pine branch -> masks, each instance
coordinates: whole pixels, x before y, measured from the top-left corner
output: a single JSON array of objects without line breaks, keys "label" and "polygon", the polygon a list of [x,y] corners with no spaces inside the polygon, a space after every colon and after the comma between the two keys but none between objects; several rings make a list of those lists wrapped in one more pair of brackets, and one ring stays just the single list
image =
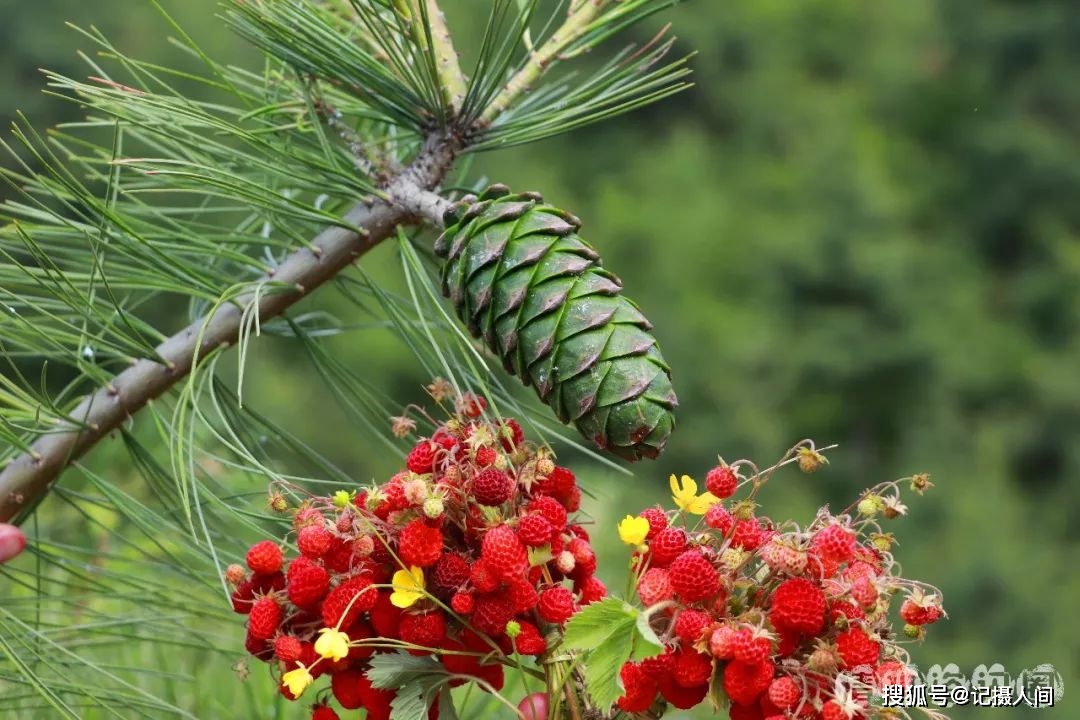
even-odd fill
[{"label": "pine branch", "polygon": [[425,220],[440,226],[447,202],[432,191],[446,174],[460,149],[454,139],[438,134],[428,138],[415,160],[401,173],[389,181],[381,197],[359,202],[343,218],[358,229],[354,231],[335,226],[325,229],[304,248],[291,255],[250,292],[168,338],[155,349],[165,364],[142,358],[114,378],[111,383],[83,399],[56,431],[44,435],[0,471],[0,522],[11,520],[25,508],[31,508],[51,487],[60,473],[150,402],[168,391],[191,372],[198,362],[216,350],[228,348],[238,340],[246,318],[254,308],[261,322],[279,315],[394,233],[396,226]]},{"label": "pine branch", "polygon": [[468,83],[461,68],[443,12],[436,0],[425,0],[426,6],[427,18],[431,33],[433,48],[436,58],[440,83],[449,107],[456,113],[460,111],[467,92]]}]

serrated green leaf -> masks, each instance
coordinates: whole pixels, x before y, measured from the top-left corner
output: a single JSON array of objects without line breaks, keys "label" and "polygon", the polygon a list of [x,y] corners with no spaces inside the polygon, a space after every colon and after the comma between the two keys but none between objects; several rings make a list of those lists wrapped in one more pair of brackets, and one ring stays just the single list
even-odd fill
[{"label": "serrated green leaf", "polygon": [[435,700],[435,696],[448,679],[445,675],[432,675],[428,674],[414,679],[398,688],[395,697],[391,703],[391,720],[426,720],[429,708]]},{"label": "serrated green leaf", "polygon": [[446,673],[442,666],[431,656],[414,656],[403,653],[378,653],[371,659],[367,676],[374,687],[382,689],[396,689],[432,677],[445,678]]},{"label": "serrated green leaf", "polygon": [[614,633],[594,648],[588,655],[584,663],[586,684],[590,697],[599,709],[606,712],[624,691],[620,682],[620,669],[629,660],[636,632],[632,625],[624,622],[621,626],[624,632]]},{"label": "serrated green leaf", "polygon": [[535,567],[544,565],[550,561],[553,557],[550,544],[535,548],[529,546],[528,551],[529,567]]},{"label": "serrated green leaf", "polygon": [[628,646],[632,641],[632,633],[638,614],[636,609],[624,601],[614,598],[606,598],[601,601],[589,604],[571,618],[567,624],[564,637],[565,647],[587,650],[597,648],[608,638],[614,636],[625,636]]}]

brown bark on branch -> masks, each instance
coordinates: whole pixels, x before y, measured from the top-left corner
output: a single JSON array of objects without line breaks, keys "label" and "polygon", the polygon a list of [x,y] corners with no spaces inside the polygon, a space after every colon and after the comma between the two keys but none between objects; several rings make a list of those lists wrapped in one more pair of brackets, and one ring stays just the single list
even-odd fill
[{"label": "brown bark on branch", "polygon": [[29,451],[17,456],[0,471],[0,522],[9,521],[48,491],[63,471],[153,399],[161,396],[190,373],[195,365],[211,351],[232,345],[238,339],[246,310],[255,302],[259,319],[263,322],[280,314],[332,278],[381,241],[391,236],[398,225],[426,220],[440,227],[447,201],[432,192],[446,174],[460,148],[456,139],[435,135],[428,139],[412,164],[388,182],[381,198],[370,198],[357,204],[342,218],[357,231],[339,227],[328,227],[311,240],[310,246],[296,251],[262,280],[273,286],[251,291],[196,322],[161,343],[155,350],[166,364],[147,359],[138,360],[114,378],[111,383],[83,399],[63,423],[34,442]]}]

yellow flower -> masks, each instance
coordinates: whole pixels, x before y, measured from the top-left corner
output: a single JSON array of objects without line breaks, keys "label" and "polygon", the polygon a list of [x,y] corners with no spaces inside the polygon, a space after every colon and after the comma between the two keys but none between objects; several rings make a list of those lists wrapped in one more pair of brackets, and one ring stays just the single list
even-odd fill
[{"label": "yellow flower", "polygon": [[321,636],[316,640],[314,647],[316,652],[322,657],[335,661],[345,658],[349,652],[349,643],[350,639],[347,634],[337,629],[331,628],[323,628],[319,631]]},{"label": "yellow flower", "polygon": [[683,475],[679,481],[673,473],[669,482],[675,504],[683,511],[699,515],[703,514],[714,504],[721,500],[708,492],[697,495],[697,483],[687,475]]},{"label": "yellow flower", "polygon": [[393,590],[390,600],[394,606],[402,609],[410,607],[426,595],[424,591],[425,583],[423,569],[413,565],[409,570],[397,570],[392,579]]},{"label": "yellow flower", "polygon": [[304,691],[313,681],[313,678],[307,667],[301,666],[296,669],[286,672],[282,677],[282,683],[290,692],[295,697],[299,697]]},{"label": "yellow flower", "polygon": [[650,529],[649,521],[642,517],[636,517],[628,515],[618,524],[618,531],[620,539],[625,543],[632,546],[636,546],[643,543]]}]

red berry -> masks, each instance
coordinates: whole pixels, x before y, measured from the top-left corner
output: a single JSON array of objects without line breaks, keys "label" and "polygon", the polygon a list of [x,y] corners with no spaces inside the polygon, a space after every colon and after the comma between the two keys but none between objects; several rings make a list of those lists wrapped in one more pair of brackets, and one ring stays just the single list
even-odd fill
[{"label": "red berry", "polygon": [[488,506],[498,506],[509,500],[513,494],[514,488],[514,483],[504,472],[489,466],[476,475],[472,486],[473,496],[477,503]]},{"label": "red berry", "polygon": [[772,681],[767,691],[769,701],[778,709],[782,711],[796,706],[802,696],[802,691],[798,684],[789,676],[783,676]]},{"label": "red berry", "polygon": [[443,547],[444,539],[440,529],[427,524],[420,518],[411,521],[402,529],[399,540],[398,554],[403,564],[407,566],[428,567],[435,565],[443,554]]},{"label": "red berry", "polygon": [[504,634],[506,625],[514,617],[514,611],[507,597],[501,594],[489,593],[478,596],[475,600],[475,604],[471,618],[472,623],[476,630],[490,636],[496,637]]},{"label": "red berry", "polygon": [[371,624],[379,637],[389,638],[398,637],[402,610],[393,605],[390,599],[392,593],[384,590],[379,592],[375,605],[369,613]]},{"label": "red berry", "polygon": [[549,712],[549,707],[548,694],[541,692],[536,692],[528,695],[520,701],[517,708],[522,720],[547,720]]},{"label": "red berry", "polygon": [[687,540],[685,532],[680,528],[668,527],[658,533],[654,539],[649,543],[649,553],[652,567],[668,567],[687,547]]},{"label": "red berry", "polygon": [[283,557],[280,547],[269,539],[257,543],[248,550],[246,557],[248,567],[257,574],[272,574],[281,570],[283,563]]},{"label": "red berry", "polygon": [[515,614],[522,614],[527,612],[535,607],[538,601],[538,592],[535,585],[524,579],[519,578],[509,582],[509,586],[507,594]]},{"label": "red berry", "polygon": [[712,657],[692,649],[682,648],[675,653],[675,662],[672,675],[676,683],[684,688],[694,688],[700,685],[708,683],[712,675]]},{"label": "red berry", "polygon": [[581,599],[581,604],[586,605],[601,600],[607,596],[607,589],[603,582],[593,575],[585,579],[577,589],[580,591]]},{"label": "red berry", "polygon": [[729,706],[729,720],[774,720],[771,718],[765,718],[758,704],[744,705],[734,703]]},{"label": "red berry", "polygon": [[314,561],[301,555],[290,564],[287,574],[287,593],[290,601],[298,607],[305,609],[311,608],[324,598],[329,588],[330,577],[328,572]]},{"label": "red berry", "polygon": [[703,701],[708,691],[707,683],[690,688],[686,688],[678,684],[671,674],[658,677],[658,687],[663,698],[672,706],[678,709],[689,710]]},{"label": "red berry", "polygon": [[364,704],[362,688],[365,677],[363,671],[354,669],[348,669],[332,673],[331,682],[331,689],[334,696],[344,709],[350,710],[361,708]]},{"label": "red berry", "polygon": [[832,524],[821,530],[812,538],[811,543],[821,557],[830,560],[840,563],[849,562],[854,556],[857,543],[854,534],[848,529],[838,524]]},{"label": "red berry", "polygon": [[483,557],[474,562],[470,570],[470,580],[477,591],[482,592],[493,592],[500,586],[501,582],[500,575]]},{"label": "red berry", "polygon": [[676,617],[673,627],[673,632],[687,647],[697,642],[712,623],[712,618],[710,614],[699,610],[683,609]]},{"label": "red berry", "polygon": [[668,569],[654,567],[649,569],[638,579],[637,590],[638,594],[644,606],[648,607],[672,598],[674,591],[671,586]]},{"label": "red berry", "polygon": [[313,709],[311,720],[340,720],[338,713],[333,709],[328,706],[321,705],[314,708]]},{"label": "red berry", "polygon": [[698,549],[684,551],[671,564],[669,570],[669,579],[672,587],[678,596],[685,602],[690,603],[700,601],[716,595],[720,588],[720,577],[716,570]]},{"label": "red berry", "polygon": [[435,455],[435,451],[436,445],[429,441],[425,440],[420,442],[412,449],[407,458],[406,463],[407,468],[411,471],[418,474],[425,474],[432,473],[434,469]]},{"label": "red berry", "polygon": [[420,614],[403,613],[399,628],[400,638],[403,642],[432,650],[440,648],[446,636],[446,618],[442,611],[437,610],[431,612]]},{"label": "red berry", "polygon": [[720,498],[727,498],[731,496],[735,493],[738,483],[738,479],[735,473],[730,467],[721,465],[714,468],[707,473],[706,480],[706,489],[713,495]]},{"label": "red berry", "polygon": [[826,605],[825,595],[819,584],[804,578],[791,578],[782,582],[772,594],[769,616],[772,623],[778,630],[813,635],[820,633],[824,626]]},{"label": "red berry", "polygon": [[544,517],[550,524],[553,528],[555,532],[560,532],[567,526],[567,512],[564,506],[554,498],[544,495],[532,498],[527,507],[528,512],[538,514]]},{"label": "red berry", "polygon": [[729,639],[731,656],[738,661],[750,664],[760,663],[768,659],[772,651],[772,645],[768,638],[755,632],[747,627],[741,627]]},{"label": "red berry", "polygon": [[488,446],[481,446],[476,450],[475,457],[476,465],[480,467],[487,467],[495,463],[498,457],[498,454],[496,450]]},{"label": "red berry", "polygon": [[514,640],[514,646],[519,654],[523,655],[540,656],[547,650],[547,644],[537,627],[532,623],[528,621],[518,619],[519,631],[517,636]]},{"label": "red berry", "polygon": [[471,593],[457,592],[452,596],[450,605],[453,611],[460,615],[468,615],[472,613],[474,608],[474,598]]},{"label": "red berry", "polygon": [[620,677],[624,690],[624,695],[617,700],[618,707],[628,713],[642,713],[648,711],[655,699],[657,692],[657,685],[656,678],[646,671],[640,663],[629,662],[624,664],[620,671]]},{"label": "red berry", "polygon": [[230,597],[233,610],[239,614],[249,614],[254,600],[254,587],[251,580],[245,580],[234,590]]},{"label": "red berry", "polygon": [[274,641],[274,654],[280,660],[289,663],[299,660],[301,656],[302,649],[302,645],[299,639],[291,635],[281,635]]},{"label": "red berry", "polygon": [[719,503],[715,503],[705,512],[704,521],[707,526],[716,530],[721,534],[726,536],[731,530],[735,522],[734,516],[725,508]]},{"label": "red berry", "polygon": [[574,596],[570,590],[562,586],[554,586],[541,591],[538,598],[537,609],[540,616],[546,622],[559,624],[568,620],[573,614],[575,610]]},{"label": "red berry", "polygon": [[925,603],[920,603],[911,598],[907,598],[901,605],[900,614],[905,623],[917,626],[931,624],[941,618],[942,614],[941,608],[937,605]]},{"label": "red berry", "polygon": [[768,661],[756,663],[745,663],[734,660],[727,663],[723,673],[723,687],[729,698],[736,703],[748,705],[756,702],[761,694],[768,688],[772,681],[775,669],[773,664]]},{"label": "red berry", "polygon": [[842,659],[841,668],[848,669],[864,665],[872,666],[877,663],[881,648],[879,643],[874,640],[860,627],[852,627],[847,630],[838,634],[836,638],[837,649]]},{"label": "red berry", "polygon": [[248,631],[251,637],[260,640],[269,640],[277,632],[283,617],[282,609],[276,600],[270,597],[262,597],[255,601],[249,614]]},{"label": "red berry", "polygon": [[822,720],[852,720],[852,716],[848,714],[840,704],[834,700],[828,700],[822,707],[820,713]]},{"label": "red berry", "polygon": [[458,554],[446,553],[440,557],[431,574],[431,588],[434,595],[444,598],[452,596],[470,578],[470,569],[468,561]]},{"label": "red berry", "polygon": [[328,552],[334,540],[333,536],[324,526],[312,524],[305,526],[298,531],[297,538],[297,545],[301,554],[312,559],[318,559]]},{"label": "red berry", "polygon": [[734,547],[738,547],[750,551],[757,550],[768,538],[768,534],[757,518],[749,518],[735,521],[734,525],[731,531],[731,543]]},{"label": "red berry", "polygon": [[505,420],[499,434],[501,444],[506,452],[513,452],[514,449],[523,445],[524,441],[524,433],[518,422],[511,418]]},{"label": "red berry", "polygon": [[528,514],[519,519],[518,534],[523,543],[530,547],[540,547],[549,543],[555,530],[547,519],[539,514]]},{"label": "red berry", "polygon": [[370,611],[374,607],[378,597],[378,592],[369,576],[361,575],[346,580],[333,589],[326,597],[322,605],[321,612],[323,622],[326,627],[348,628],[364,612]]},{"label": "red berry", "polygon": [[528,567],[528,556],[526,548],[512,528],[504,524],[493,528],[484,535],[481,545],[481,556],[493,570],[503,577],[508,577],[524,573]]}]

